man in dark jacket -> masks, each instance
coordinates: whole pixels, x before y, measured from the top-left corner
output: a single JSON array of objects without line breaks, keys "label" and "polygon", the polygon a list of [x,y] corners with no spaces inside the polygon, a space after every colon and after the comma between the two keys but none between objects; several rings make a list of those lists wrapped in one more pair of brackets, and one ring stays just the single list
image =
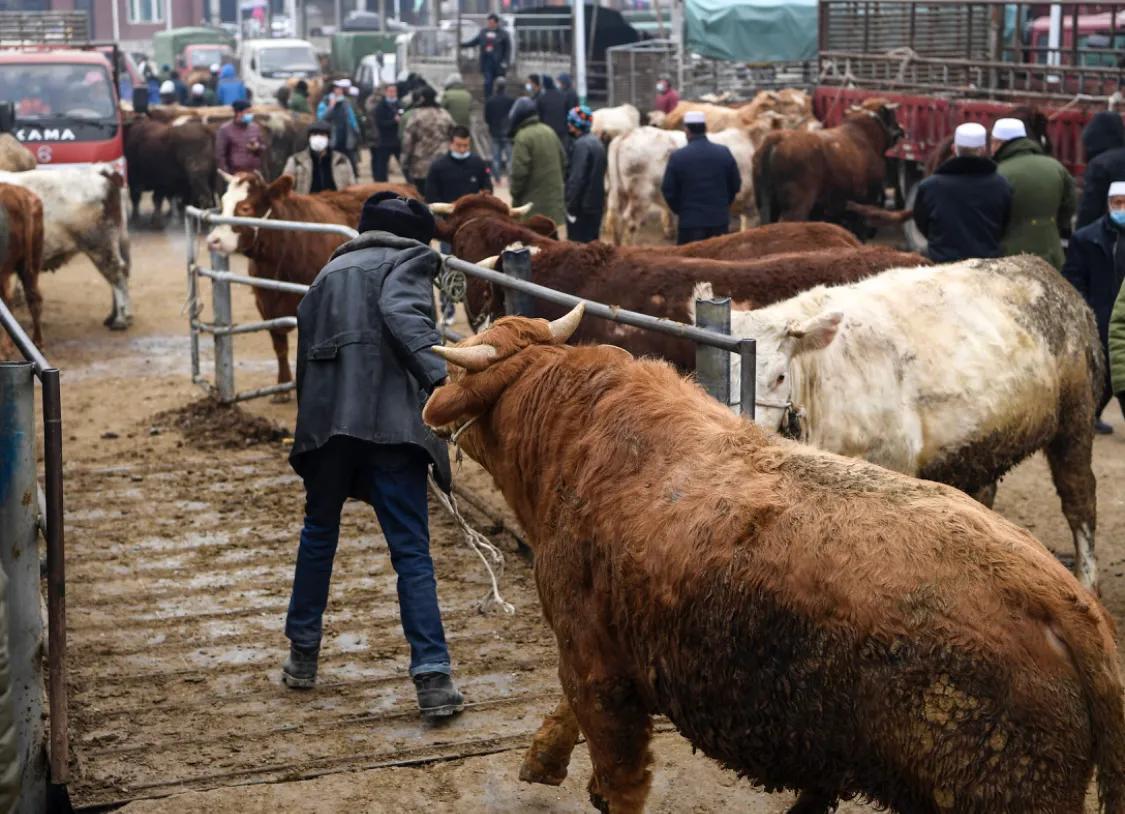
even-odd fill
[{"label": "man in dark jacket", "polygon": [[567,114],[568,110],[563,96],[555,85],[554,80],[548,75],[543,75],[542,80],[542,88],[535,97],[538,114],[541,122],[545,124],[555,132],[561,144],[565,144],[567,140]]},{"label": "man in dark jacket", "polygon": [[[1110,318],[1125,275],[1125,242],[1121,239],[1125,231],[1125,175],[1121,180],[1111,182],[1107,194],[1108,212],[1092,223],[1076,231],[1069,241],[1062,273],[1084,297],[1094,314],[1101,343],[1108,359],[1108,339]],[[1101,434],[1112,433],[1112,428],[1100,419],[1100,415],[1113,395],[1108,363],[1104,391],[1098,407],[1095,430]]]},{"label": "man in dark jacket", "polygon": [[400,160],[400,143],[399,124],[402,113],[398,100],[397,85],[389,84],[384,87],[382,99],[374,105],[370,114],[372,132],[375,142],[371,150],[373,181],[385,183],[388,179],[390,157]]},{"label": "man in dark jacket", "polygon": [[669,207],[679,217],[677,246],[728,233],[731,206],[741,187],[741,179],[736,161],[727,147],[710,142],[706,135],[705,113],[691,110],[685,117],[688,143],[670,156],[662,182],[661,191]]},{"label": "man in dark jacket", "polygon": [[1094,115],[1081,134],[1087,163],[1085,170],[1082,195],[1077,214],[1076,227],[1081,228],[1101,218],[1107,211],[1106,202],[1110,183],[1114,180],[1125,179],[1125,125],[1120,114],[1112,111],[1103,111]]},{"label": "man in dark jacket", "polygon": [[506,93],[507,84],[505,78],[497,78],[494,84],[494,93],[485,103],[484,114],[492,142],[492,174],[494,183],[499,183],[511,160],[511,143],[508,135],[509,115],[515,100]]},{"label": "man in dark jacket", "polygon": [[450,490],[451,478],[446,446],[422,423],[421,408],[428,394],[446,378],[446,364],[429,349],[441,341],[434,321],[432,287],[440,266],[439,256],[429,248],[435,221],[425,205],[383,191],[366,201],[358,224],[360,236],[338,248],[299,304],[297,369],[298,416],[290,461],[306,487],[305,515],[286,626],[292,649],[283,666],[283,683],[292,688],[314,687],[325,610],[343,503],[352,496],[374,506],[396,573],[402,626],[411,651],[410,669],[423,718],[453,715],[463,709],[463,698],[453,685],[429,548],[427,474],[432,465],[439,488]]},{"label": "man in dark jacket", "polygon": [[954,139],[954,157],[941,164],[933,174],[919,185],[913,208],[913,219],[928,241],[927,256],[938,263],[958,261],[969,258],[994,258],[1002,255],[1001,240],[1007,226],[1011,211],[1012,189],[1008,181],[998,174],[996,165],[988,156],[988,133],[982,125],[974,122],[962,124],[956,128]]},{"label": "man in dark jacket", "polygon": [[491,96],[495,79],[506,74],[510,56],[511,45],[509,35],[500,26],[498,14],[492,13],[487,18],[486,28],[481,30],[476,37],[462,44],[462,47],[480,47],[480,66],[484,79],[484,91],[486,99]]},{"label": "man in dark jacket", "polygon": [[568,115],[568,127],[574,140],[568,164],[565,188],[565,198],[568,224],[567,231],[568,239],[577,242],[589,242],[599,239],[605,200],[604,182],[607,164],[606,148],[599,138],[591,134],[592,114],[588,107],[580,106],[572,109]]},{"label": "man in dark jacket", "polygon": [[564,72],[557,76],[558,87],[564,98],[564,103],[568,112],[580,106],[580,101],[576,90],[573,85],[573,80],[569,73]]},{"label": "man in dark jacket", "polygon": [[425,200],[430,203],[452,203],[463,195],[481,192],[492,192],[492,183],[488,166],[481,157],[471,152],[471,134],[467,127],[455,126],[452,131],[449,152],[432,162],[425,184]]}]

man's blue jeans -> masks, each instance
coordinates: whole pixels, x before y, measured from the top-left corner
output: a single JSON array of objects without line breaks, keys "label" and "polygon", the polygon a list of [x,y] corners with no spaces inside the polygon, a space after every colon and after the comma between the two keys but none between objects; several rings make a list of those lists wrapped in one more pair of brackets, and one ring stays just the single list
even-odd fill
[{"label": "man's blue jeans", "polygon": [[493,178],[497,183],[510,168],[512,149],[510,139],[497,137],[494,135],[492,141],[492,150],[493,154],[492,167],[492,172]]},{"label": "man's blue jeans", "polygon": [[341,509],[348,495],[360,489],[375,510],[386,540],[392,564],[398,576],[397,587],[403,631],[411,649],[410,674],[450,673],[450,662],[437,597],[433,565],[429,550],[427,489],[428,455],[419,448],[408,445],[376,445],[338,435],[317,450],[307,453],[301,467],[306,489],[306,508],[285,632],[293,645],[306,650],[318,648],[322,637],[322,617],[326,607],[333,564],[339,534]]}]

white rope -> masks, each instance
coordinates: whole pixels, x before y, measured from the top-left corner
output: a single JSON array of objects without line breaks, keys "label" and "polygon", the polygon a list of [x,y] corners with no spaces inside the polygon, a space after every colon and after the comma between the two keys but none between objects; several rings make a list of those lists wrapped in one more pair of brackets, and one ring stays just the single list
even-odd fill
[{"label": "white rope", "polygon": [[480,608],[483,613],[493,606],[498,606],[505,614],[514,614],[515,610],[514,606],[503,599],[499,591],[498,583],[504,568],[504,557],[502,552],[497,548],[483,535],[471,527],[461,514],[454,496],[442,491],[431,476],[429,482],[431,490],[439,502],[453,518],[461,530],[466,542],[482,561],[491,581],[491,589],[481,602]]}]

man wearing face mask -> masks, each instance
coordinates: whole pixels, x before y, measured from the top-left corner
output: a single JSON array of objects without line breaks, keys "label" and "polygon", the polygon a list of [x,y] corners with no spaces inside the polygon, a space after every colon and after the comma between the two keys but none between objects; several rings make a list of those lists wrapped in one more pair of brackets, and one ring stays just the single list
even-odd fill
[{"label": "man wearing face mask", "polygon": [[331,127],[331,141],[333,149],[347,156],[355,169],[357,160],[356,151],[359,140],[359,126],[355,112],[348,98],[348,92],[352,83],[346,79],[334,81],[331,93],[317,105],[317,119],[328,122]]},{"label": "man wearing face mask", "polygon": [[[1099,434],[1111,434],[1112,428],[1099,417],[1115,391],[1125,392],[1125,366],[1121,354],[1125,339],[1125,311],[1115,304],[1121,291],[1125,270],[1125,179],[1110,183],[1107,196],[1108,212],[1092,223],[1076,231],[1070,239],[1062,273],[1084,297],[1094,314],[1103,348],[1112,364],[1107,366],[1105,390],[1098,408],[1095,429]],[[1111,385],[1110,366],[1116,372]]]},{"label": "man wearing face mask", "polygon": [[356,183],[356,178],[352,167],[346,156],[331,149],[329,144],[330,128],[326,122],[315,122],[308,129],[308,149],[294,154],[289,157],[282,173],[294,177],[294,192],[298,194],[309,194],[329,190],[341,190]]},{"label": "man wearing face mask", "polygon": [[369,108],[370,131],[373,137],[373,145],[371,149],[372,173],[374,182],[386,182],[388,178],[390,158],[393,157],[400,162],[400,136],[399,129],[402,112],[399,104],[397,86],[392,83],[384,87],[382,98],[376,102],[373,95],[369,99]]},{"label": "man wearing face mask", "polygon": [[253,115],[248,109],[250,104],[244,100],[236,100],[232,105],[234,119],[220,127],[216,135],[215,148],[218,168],[224,172],[232,174],[244,171],[261,171],[264,140],[261,128],[254,121]]},{"label": "man wearing face mask", "polygon": [[670,80],[666,77],[662,77],[656,84],[656,94],[654,105],[654,109],[660,111],[666,115],[671,113],[679,103],[679,95],[675,89],[671,86]]},{"label": "man wearing face mask", "polygon": [[471,152],[471,135],[467,127],[457,126],[452,129],[449,152],[432,162],[425,183],[425,198],[428,203],[451,203],[464,195],[482,192],[492,192],[491,174],[488,166],[481,157]]}]

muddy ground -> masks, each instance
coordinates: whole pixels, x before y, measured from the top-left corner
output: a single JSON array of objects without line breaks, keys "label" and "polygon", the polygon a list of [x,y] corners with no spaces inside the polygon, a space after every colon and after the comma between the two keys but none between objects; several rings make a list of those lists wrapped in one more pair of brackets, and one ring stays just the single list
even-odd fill
[{"label": "muddy ground", "polygon": [[[112,806],[133,800],[129,812],[404,811],[568,812],[589,810],[585,790],[590,764],[580,745],[570,778],[558,789],[524,786],[515,779],[522,749],[556,695],[554,642],[539,612],[528,564],[509,535],[494,532],[492,539],[510,554],[501,589],[518,610],[513,617],[477,611],[487,578],[446,515],[432,506],[434,556],[456,674],[471,706],[462,717],[442,728],[425,727],[415,717],[391,570],[373,513],[359,504],[347,505],[326,626],[320,687],[310,693],[289,692],[280,685],[278,667],[286,649],[283,622],[301,517],[303,488],[286,463],[286,439],[267,422],[292,427],[294,407],[253,401],[242,416],[190,407],[203,393],[189,381],[183,231],[171,225],[166,232],[135,232],[132,288],[136,322],[127,333],[111,333],[100,325],[110,303],[109,289],[85,259],[44,277],[46,353],[63,370],[68,556],[69,670],[74,766],[72,800],[79,806]],[[650,810],[662,812],[783,812],[791,797],[759,793],[692,750],[676,733],[666,730],[655,741],[657,768]],[[1099,548],[1105,600],[1120,622],[1124,614],[1125,428],[1115,406],[1108,413],[1119,434],[1098,440]],[[1015,471],[1001,486],[996,507],[1059,552],[1070,552],[1070,540],[1041,457]],[[235,338],[238,388],[268,385],[276,370],[267,335],[255,334]],[[500,505],[485,476],[466,460],[459,480],[482,499]],[[237,290],[235,320],[257,319],[249,291]],[[469,509],[469,520],[488,530],[489,519]]]}]

